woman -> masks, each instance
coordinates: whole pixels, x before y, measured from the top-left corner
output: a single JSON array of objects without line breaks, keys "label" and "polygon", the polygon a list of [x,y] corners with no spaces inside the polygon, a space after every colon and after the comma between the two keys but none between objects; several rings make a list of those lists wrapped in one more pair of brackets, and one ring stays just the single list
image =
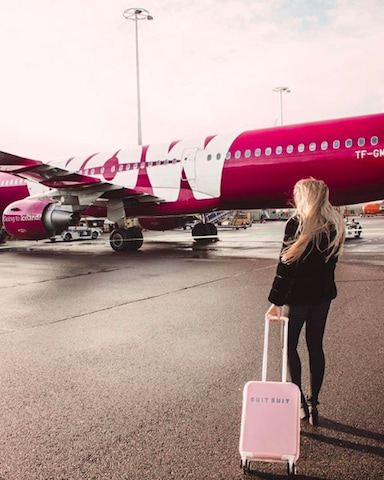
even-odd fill
[{"label": "woman", "polygon": [[307,403],[302,392],[301,418],[307,418],[313,426],[318,424],[318,399],[324,375],[325,359],[322,344],[326,321],[331,302],[337,294],[334,276],[335,267],[345,239],[345,226],[341,215],[335,211],[329,201],[329,189],[323,181],[311,178],[298,181],[293,189],[296,212],[287,222],[284,239],[276,274],[268,299],[272,304],[265,315],[271,322],[280,317],[282,305],[289,305],[288,354],[288,361],[292,380],[301,390],[301,364],[297,349],[301,329],[306,323],[306,339],[309,355],[310,368],[311,396]]}]

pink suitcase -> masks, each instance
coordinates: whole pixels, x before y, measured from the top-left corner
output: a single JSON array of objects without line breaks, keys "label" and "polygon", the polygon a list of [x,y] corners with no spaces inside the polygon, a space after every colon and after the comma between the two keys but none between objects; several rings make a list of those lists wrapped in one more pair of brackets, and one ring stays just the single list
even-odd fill
[{"label": "pink suitcase", "polygon": [[288,475],[296,475],[296,462],[299,456],[300,440],[300,408],[301,398],[300,389],[294,384],[287,381],[287,353],[288,331],[288,318],[281,317],[284,327],[282,378],[282,382],[266,381],[267,375],[268,344],[269,330],[269,320],[265,321],[264,347],[262,371],[262,381],[248,381],[244,388],[239,450],[241,457],[241,466],[245,473],[250,471],[251,462],[257,461],[280,462],[286,462]]}]

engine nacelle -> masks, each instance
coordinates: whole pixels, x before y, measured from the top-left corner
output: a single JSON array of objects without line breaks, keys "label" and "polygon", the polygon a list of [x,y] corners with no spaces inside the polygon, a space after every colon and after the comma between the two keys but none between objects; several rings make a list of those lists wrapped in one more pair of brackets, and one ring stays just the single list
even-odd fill
[{"label": "engine nacelle", "polygon": [[73,212],[58,209],[58,204],[48,200],[37,200],[25,199],[11,203],[5,209],[3,215],[3,225],[9,234],[16,238],[24,240],[38,240],[50,237],[53,233],[59,233],[69,226],[73,221]]},{"label": "engine nacelle", "polygon": [[384,214],[384,203],[372,203],[368,204],[364,204],[363,207],[363,212],[365,215],[369,215]]},{"label": "engine nacelle", "polygon": [[188,217],[144,217],[138,219],[141,228],[148,230],[153,230],[160,231],[171,230],[180,227],[184,227],[187,222],[189,221]]}]

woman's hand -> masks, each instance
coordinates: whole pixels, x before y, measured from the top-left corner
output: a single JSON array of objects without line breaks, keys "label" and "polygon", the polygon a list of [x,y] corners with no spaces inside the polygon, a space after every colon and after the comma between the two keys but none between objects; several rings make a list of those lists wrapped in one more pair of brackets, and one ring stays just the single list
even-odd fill
[{"label": "woman's hand", "polygon": [[265,318],[269,320],[269,322],[278,322],[280,321],[281,311],[281,307],[276,305],[272,304],[268,310],[265,315]]}]

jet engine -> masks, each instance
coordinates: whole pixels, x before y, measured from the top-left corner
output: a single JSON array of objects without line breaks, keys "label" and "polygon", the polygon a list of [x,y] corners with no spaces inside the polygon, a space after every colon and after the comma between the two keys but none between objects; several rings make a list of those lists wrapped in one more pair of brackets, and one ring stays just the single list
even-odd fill
[{"label": "jet engine", "polygon": [[56,233],[60,233],[70,225],[74,223],[74,213],[70,211],[62,210],[59,205],[51,200],[39,200],[25,199],[11,203],[5,209],[3,215],[3,225],[9,234],[17,239],[28,240],[37,240],[47,238]]}]

